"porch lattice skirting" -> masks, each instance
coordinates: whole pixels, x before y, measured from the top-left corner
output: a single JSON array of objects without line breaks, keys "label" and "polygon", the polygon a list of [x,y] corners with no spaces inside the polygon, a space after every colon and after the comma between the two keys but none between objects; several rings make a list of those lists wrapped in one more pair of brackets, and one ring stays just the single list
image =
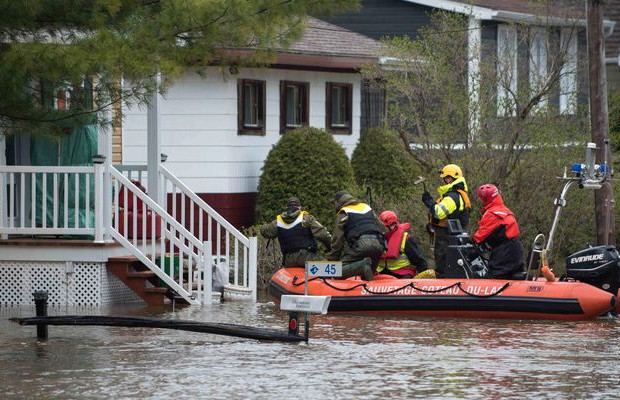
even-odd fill
[{"label": "porch lattice skirting", "polygon": [[112,274],[107,271],[105,263],[99,262],[30,262],[0,261],[0,306],[12,306],[33,305],[33,292],[45,289],[49,294],[48,304],[52,306],[102,306],[120,304],[141,303],[141,299]]}]

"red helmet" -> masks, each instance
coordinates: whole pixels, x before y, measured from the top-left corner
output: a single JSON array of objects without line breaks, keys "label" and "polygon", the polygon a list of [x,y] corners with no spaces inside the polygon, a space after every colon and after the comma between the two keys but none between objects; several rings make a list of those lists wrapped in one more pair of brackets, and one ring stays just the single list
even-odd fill
[{"label": "red helmet", "polygon": [[484,206],[490,203],[493,199],[499,195],[499,190],[495,185],[491,184],[482,184],[477,190],[477,194]]},{"label": "red helmet", "polygon": [[398,222],[398,218],[395,212],[391,211],[392,210],[388,210],[383,212],[379,215],[379,218],[383,223],[386,227],[388,227],[393,224]]}]

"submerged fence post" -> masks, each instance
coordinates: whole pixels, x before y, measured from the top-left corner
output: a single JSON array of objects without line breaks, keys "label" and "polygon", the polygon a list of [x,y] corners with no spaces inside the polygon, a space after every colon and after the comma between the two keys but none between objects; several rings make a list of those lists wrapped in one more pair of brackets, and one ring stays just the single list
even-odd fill
[{"label": "submerged fence post", "polygon": [[[48,291],[37,291],[33,294],[35,303],[36,313],[36,317],[43,317],[47,316],[47,309]],[[42,340],[48,340],[48,328],[47,324],[37,324],[37,339]]]}]

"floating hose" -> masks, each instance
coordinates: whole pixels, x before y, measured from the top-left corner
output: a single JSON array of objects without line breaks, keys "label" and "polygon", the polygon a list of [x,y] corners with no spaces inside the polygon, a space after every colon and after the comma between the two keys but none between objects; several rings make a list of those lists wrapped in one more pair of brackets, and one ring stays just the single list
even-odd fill
[{"label": "floating hose", "polygon": [[171,320],[148,318],[101,316],[68,316],[46,316],[23,318],[11,318],[10,320],[21,325],[36,325],[40,324],[51,325],[107,326],[140,327],[172,329],[239,337],[267,341],[298,342],[306,341],[305,337],[289,334],[278,330],[231,324],[177,320]]}]

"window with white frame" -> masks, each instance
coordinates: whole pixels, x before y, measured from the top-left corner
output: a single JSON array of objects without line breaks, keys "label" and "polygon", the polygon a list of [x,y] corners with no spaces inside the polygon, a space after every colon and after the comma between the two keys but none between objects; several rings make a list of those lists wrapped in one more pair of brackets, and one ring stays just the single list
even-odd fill
[{"label": "window with white frame", "polygon": [[[546,29],[542,28],[532,28],[530,32],[529,72],[530,90],[531,96],[536,96],[544,89],[547,78],[548,35]],[[544,95],[534,107],[534,112],[546,108],[547,102],[547,95]]]},{"label": "window with white frame", "polygon": [[515,98],[517,91],[517,31],[514,26],[506,25],[499,25],[497,32],[497,53],[498,57],[497,68],[497,110],[498,116],[512,116],[516,115],[516,109]]},{"label": "window with white frame", "polygon": [[561,49],[565,54],[564,63],[561,68],[560,85],[559,110],[561,114],[566,114],[571,115],[576,113],[578,91],[577,84],[577,59],[578,55],[577,36],[577,31],[570,28],[561,29],[561,37],[560,39]]}]

